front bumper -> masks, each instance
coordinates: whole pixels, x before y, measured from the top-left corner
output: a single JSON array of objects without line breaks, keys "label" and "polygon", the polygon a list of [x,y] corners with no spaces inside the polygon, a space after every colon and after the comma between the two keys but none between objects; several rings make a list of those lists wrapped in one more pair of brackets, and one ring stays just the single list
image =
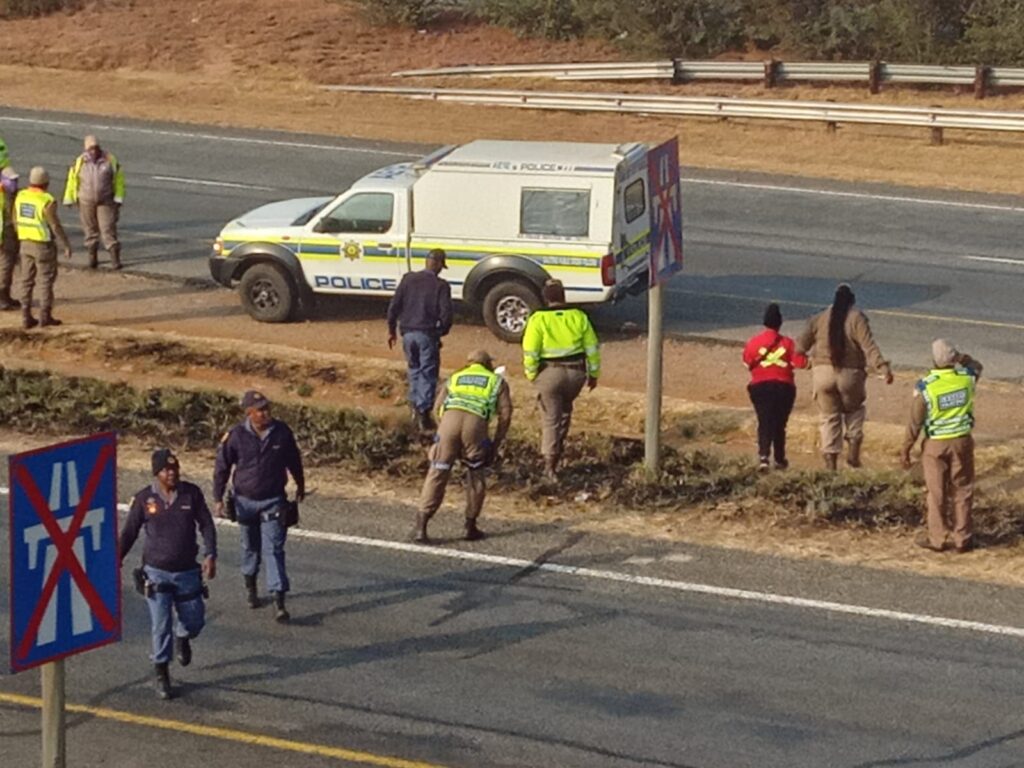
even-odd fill
[{"label": "front bumper", "polygon": [[218,283],[226,287],[231,287],[237,273],[238,269],[241,264],[240,260],[227,257],[212,256],[208,258],[211,277]]}]

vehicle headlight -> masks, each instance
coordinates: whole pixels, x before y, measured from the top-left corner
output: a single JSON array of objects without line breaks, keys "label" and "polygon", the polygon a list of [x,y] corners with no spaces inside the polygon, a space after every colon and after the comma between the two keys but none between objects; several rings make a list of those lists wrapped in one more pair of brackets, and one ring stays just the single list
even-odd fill
[{"label": "vehicle headlight", "polygon": [[216,256],[223,256],[224,247],[224,243],[223,238],[217,237],[213,244],[213,251]]}]

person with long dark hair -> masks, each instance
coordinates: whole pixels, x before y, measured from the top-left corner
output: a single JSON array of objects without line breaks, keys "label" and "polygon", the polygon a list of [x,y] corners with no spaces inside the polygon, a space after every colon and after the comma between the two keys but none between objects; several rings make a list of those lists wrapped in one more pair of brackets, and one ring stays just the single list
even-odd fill
[{"label": "person with long dark hair", "polygon": [[855,296],[849,285],[841,284],[837,287],[832,305],[810,319],[806,329],[797,341],[797,350],[810,355],[814,398],[821,414],[821,448],[826,468],[836,470],[844,439],[848,444],[847,462],[850,467],[860,467],[866,395],[865,385],[868,367],[880,374],[888,385],[894,381],[890,363],[884,358],[874,338],[866,315],[855,307]]},{"label": "person with long dark hair", "polygon": [[781,334],[782,316],[778,303],[770,303],[763,314],[764,331],[752,337],[745,346],[742,358],[751,375],[748,391],[758,419],[757,440],[760,471],[767,471],[770,467],[769,463],[773,450],[776,469],[788,468],[786,454],[786,427],[795,401],[796,391],[794,369],[807,367],[807,358],[795,350],[794,340]]}]

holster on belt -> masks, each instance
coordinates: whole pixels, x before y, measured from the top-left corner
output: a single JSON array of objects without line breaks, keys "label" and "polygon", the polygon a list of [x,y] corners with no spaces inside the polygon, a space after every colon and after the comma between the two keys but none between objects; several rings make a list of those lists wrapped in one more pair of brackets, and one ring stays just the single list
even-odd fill
[{"label": "holster on belt", "polygon": [[225,497],[224,506],[224,513],[231,522],[237,522],[237,511],[235,498],[233,490],[229,489]]},{"label": "holster on belt", "polygon": [[148,588],[149,584],[143,567],[139,567],[132,570],[132,576],[135,589],[139,594],[145,597],[149,597]]}]

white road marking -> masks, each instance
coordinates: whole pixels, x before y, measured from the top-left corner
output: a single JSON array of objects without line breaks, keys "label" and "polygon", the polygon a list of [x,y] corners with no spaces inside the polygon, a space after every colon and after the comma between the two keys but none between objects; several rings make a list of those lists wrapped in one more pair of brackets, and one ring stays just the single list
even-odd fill
[{"label": "white road marking", "polygon": [[666,562],[681,563],[688,563],[694,561],[695,557],[692,555],[680,553],[674,553],[665,556],[661,559]]},{"label": "white road marking", "polygon": [[649,565],[656,562],[656,558],[652,557],[636,556],[632,556],[623,561],[623,564],[630,565]]},{"label": "white road marking", "polygon": [[1016,265],[1024,267],[1024,260],[1018,259],[995,257],[977,256],[969,255],[962,257],[968,260],[986,262]]},{"label": "white road marking", "polygon": [[[402,542],[296,528],[289,530],[289,537],[394,551],[420,555],[560,574],[593,580],[614,582],[772,605],[782,605],[819,611],[968,631],[994,635],[1024,638],[1024,627],[995,624],[805,598],[691,582],[634,575],[619,572],[546,562],[539,563],[530,560]],[[235,526],[228,521],[217,519],[216,523],[221,526]],[[118,504],[118,511],[128,511],[128,504]],[[0,487],[0,496],[9,494],[8,487]]]},{"label": "white road marking", "polygon": [[243,189],[251,190],[274,191],[274,188],[270,187],[239,183],[197,179],[168,176],[151,176],[152,180],[194,185]]},{"label": "white road marking", "polygon": [[40,120],[36,118],[23,118],[8,116],[0,116],[0,121],[43,126],[58,126],[91,129],[104,132],[118,131],[127,133],[199,140],[215,141],[262,146],[281,147],[376,155],[387,155],[414,160],[419,156],[415,153],[403,152],[392,150],[352,147],[295,141],[261,139],[246,137],[217,135],[198,132],[179,131],[143,128],[132,126],[107,125],[53,120]]},{"label": "white road marking", "polygon": [[906,196],[888,195],[777,185],[701,179],[692,177],[685,177],[681,180],[686,183],[741,188],[784,193],[817,195],[833,197],[903,203],[909,204],[983,210],[1024,214],[1024,207],[992,204],[970,203]]}]

